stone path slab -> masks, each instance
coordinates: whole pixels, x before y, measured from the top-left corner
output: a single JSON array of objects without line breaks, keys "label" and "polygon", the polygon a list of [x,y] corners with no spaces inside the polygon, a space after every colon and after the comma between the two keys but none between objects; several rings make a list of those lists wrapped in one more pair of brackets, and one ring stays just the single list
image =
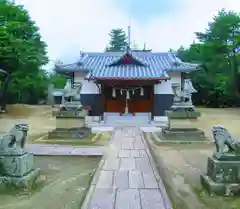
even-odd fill
[{"label": "stone path slab", "polygon": [[106,154],[104,163],[99,172],[95,173],[98,175],[97,183],[92,184],[86,199],[81,209],[170,209],[171,207],[165,203],[165,190],[159,175],[157,174],[156,169],[153,165],[153,162],[148,148],[142,138],[139,128],[133,127],[131,128],[119,128],[115,130],[114,135],[111,141],[109,149]]},{"label": "stone path slab", "polygon": [[151,132],[149,133],[156,132],[161,132],[162,130],[162,128],[158,127],[140,127],[140,129],[144,132]]},{"label": "stone path slab", "polygon": [[98,146],[77,146],[63,145],[59,145],[39,144],[26,144],[26,150],[31,153],[32,153],[37,156],[101,156],[103,155],[105,151],[104,147]]},{"label": "stone path slab", "polygon": [[110,126],[108,127],[101,126],[97,127],[92,127],[91,130],[92,133],[99,133],[113,131],[114,129],[114,128]]}]

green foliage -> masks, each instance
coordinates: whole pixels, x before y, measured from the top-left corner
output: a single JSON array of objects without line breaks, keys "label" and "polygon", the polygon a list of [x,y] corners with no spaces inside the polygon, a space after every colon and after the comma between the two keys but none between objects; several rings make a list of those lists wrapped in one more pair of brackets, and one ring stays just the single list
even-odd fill
[{"label": "green foliage", "polygon": [[25,103],[34,104],[38,103],[39,100],[41,100],[45,99],[49,81],[46,73],[44,70],[40,70],[36,72],[29,72],[15,71],[13,74],[13,79],[11,84],[9,87],[9,92],[11,96],[12,94],[12,102],[15,102],[17,99],[17,102]]},{"label": "green foliage", "polygon": [[202,67],[202,70],[191,74],[191,77],[195,86],[197,87],[199,92],[195,96],[195,101],[199,104],[209,105],[217,107],[222,106],[232,106],[240,104],[239,99],[240,82],[239,65],[240,58],[236,51],[240,44],[240,15],[232,11],[221,10],[213,19],[213,21],[209,23],[208,27],[205,32],[197,32],[196,35],[200,43],[194,43],[187,49],[180,47],[177,51],[178,56],[184,61],[191,62],[200,63]]},{"label": "green foliage", "polygon": [[106,51],[121,51],[125,50],[125,47],[126,49],[128,43],[127,42],[127,38],[126,34],[124,30],[120,28],[116,28],[118,29],[112,29],[109,34],[110,38],[109,46],[106,49]]},{"label": "green foliage", "polygon": [[45,42],[41,41],[41,37],[38,28],[35,24],[31,19],[27,11],[21,6],[17,6],[11,3],[5,2],[0,2],[0,12],[1,16],[0,23],[1,24],[0,31],[1,36],[0,37],[1,48],[0,49],[0,68],[10,73],[20,69],[23,71],[37,71],[39,67],[47,63],[46,51],[46,47]]},{"label": "green foliage", "polygon": [[57,88],[64,88],[65,85],[67,81],[68,78],[69,80],[69,77],[67,76],[56,73],[54,73],[50,75],[49,78],[49,83],[54,84],[54,87]]},{"label": "green foliage", "polygon": [[[0,69],[4,70],[10,74],[11,78],[8,83],[1,87],[2,89],[2,96],[1,100],[2,104],[2,108],[4,111],[6,104],[7,96],[8,94],[9,102],[13,102],[17,100],[19,102],[35,103],[44,97],[48,82],[46,74],[40,67],[48,62],[46,54],[46,44],[41,39],[38,27],[35,24],[31,19],[27,11],[22,6],[18,6],[7,1],[0,1],[0,12],[1,16],[0,23],[1,27],[0,28]],[[6,77],[2,75],[1,80],[4,81]]]}]

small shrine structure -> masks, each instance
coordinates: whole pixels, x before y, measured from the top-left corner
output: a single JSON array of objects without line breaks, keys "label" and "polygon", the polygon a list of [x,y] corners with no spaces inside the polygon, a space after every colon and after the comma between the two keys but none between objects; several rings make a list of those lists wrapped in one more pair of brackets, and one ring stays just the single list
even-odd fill
[{"label": "small shrine structure", "polygon": [[124,116],[132,117],[145,114],[148,122],[166,120],[165,111],[170,110],[174,103],[174,95],[173,86],[175,91],[180,90],[184,88],[184,80],[187,73],[195,71],[199,69],[197,64],[183,62],[172,52],[133,51],[129,47],[125,51],[117,52],[89,52],[81,53],[79,60],[75,63],[69,64],[59,64],[55,65],[55,72],[66,74],[71,77],[71,84],[73,87],[75,83],[81,83],[80,100],[84,110],[86,110],[86,119],[100,123],[105,120],[110,115],[114,115],[115,119]]}]

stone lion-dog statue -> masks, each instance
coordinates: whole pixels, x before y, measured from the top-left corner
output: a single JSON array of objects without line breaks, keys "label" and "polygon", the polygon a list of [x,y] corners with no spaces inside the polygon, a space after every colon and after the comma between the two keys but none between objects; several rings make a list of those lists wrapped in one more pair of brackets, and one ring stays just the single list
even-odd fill
[{"label": "stone lion-dog statue", "polygon": [[24,147],[25,147],[26,140],[29,128],[28,124],[22,123],[18,123],[13,126],[13,127],[10,131],[10,132],[0,136],[0,155],[21,155],[25,153]]},{"label": "stone lion-dog statue", "polygon": [[[217,126],[213,126],[212,131],[213,136],[216,147],[216,150],[215,155],[217,158],[223,155],[229,154],[240,155],[240,141],[235,138],[232,137],[232,136],[226,128],[220,125],[215,125]],[[228,150],[226,152],[225,146],[227,146]]]}]

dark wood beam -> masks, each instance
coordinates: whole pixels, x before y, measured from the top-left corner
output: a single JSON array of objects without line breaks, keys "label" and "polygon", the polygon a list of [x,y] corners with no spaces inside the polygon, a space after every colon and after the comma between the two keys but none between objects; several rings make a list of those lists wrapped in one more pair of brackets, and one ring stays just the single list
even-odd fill
[{"label": "dark wood beam", "polygon": [[103,80],[99,81],[96,81],[100,84],[103,84],[109,86],[150,86],[156,84],[160,83],[158,82],[160,81],[148,80],[127,80],[129,81],[123,80]]}]

